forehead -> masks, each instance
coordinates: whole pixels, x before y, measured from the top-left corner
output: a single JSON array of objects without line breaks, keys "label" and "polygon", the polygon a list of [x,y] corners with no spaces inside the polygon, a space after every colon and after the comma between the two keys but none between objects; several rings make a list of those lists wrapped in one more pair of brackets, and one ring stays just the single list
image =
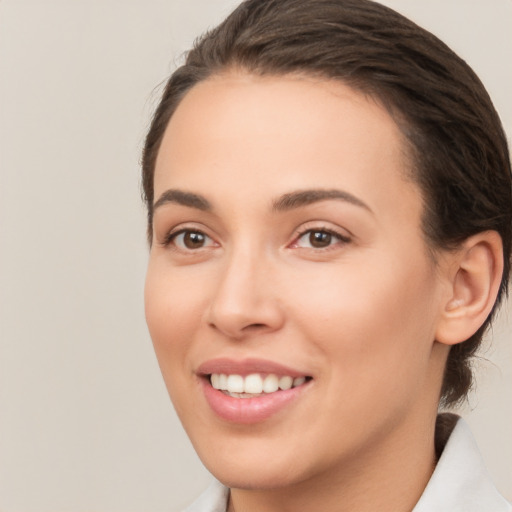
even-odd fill
[{"label": "forehead", "polygon": [[379,197],[371,198],[377,190],[380,197],[410,194],[418,204],[419,192],[407,179],[409,165],[404,138],[391,116],[379,103],[338,81],[301,76],[270,76],[260,77],[239,73],[230,73],[213,77],[195,86],[184,98],[171,119],[165,133],[157,160],[155,172],[155,198],[167,188],[207,189],[212,193],[237,190],[238,195],[251,199],[264,188],[266,194],[278,195],[292,188],[342,188],[356,195],[363,195],[378,208]]}]

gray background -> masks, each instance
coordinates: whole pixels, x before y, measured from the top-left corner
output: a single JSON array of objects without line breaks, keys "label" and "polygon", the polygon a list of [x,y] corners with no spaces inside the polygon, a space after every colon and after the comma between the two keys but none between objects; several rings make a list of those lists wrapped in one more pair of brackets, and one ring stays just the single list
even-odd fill
[{"label": "gray background", "polygon": [[[139,195],[139,154],[150,114],[156,103],[159,85],[199,32],[221,20],[237,2],[227,0],[0,0],[0,512],[177,511],[205,487],[210,477],[198,461],[173,412],[161,379],[144,322],[142,293],[146,259],[144,214]],[[510,136],[512,132],[512,0],[388,0],[384,1],[440,36],[469,62],[487,85]],[[465,411],[499,489],[512,500],[512,325],[509,302],[493,332],[494,342],[483,354],[490,362],[481,361],[479,386]]]}]

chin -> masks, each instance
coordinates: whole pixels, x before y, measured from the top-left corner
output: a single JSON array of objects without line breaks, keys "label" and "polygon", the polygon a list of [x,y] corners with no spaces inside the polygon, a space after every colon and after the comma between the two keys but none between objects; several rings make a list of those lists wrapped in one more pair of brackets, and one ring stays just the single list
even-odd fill
[{"label": "chin", "polygon": [[272,443],[257,443],[244,449],[236,442],[231,443],[229,450],[224,444],[224,449],[214,451],[207,445],[204,450],[199,448],[198,454],[203,463],[213,476],[227,487],[250,490],[269,490],[280,489],[296,485],[309,479],[315,475],[317,466],[312,459],[309,464],[302,464],[301,459],[305,461],[307,454],[301,454],[305,457],[296,456],[303,450],[293,449],[286,449],[281,438],[280,447],[272,446]]},{"label": "chin", "polygon": [[289,467],[288,471],[275,468],[269,469],[268,467],[258,468],[249,465],[242,467],[238,465],[231,467],[220,467],[216,464],[215,467],[207,467],[214,477],[226,486],[230,488],[249,490],[272,490],[285,488],[301,482],[303,480],[297,475],[289,473]]}]

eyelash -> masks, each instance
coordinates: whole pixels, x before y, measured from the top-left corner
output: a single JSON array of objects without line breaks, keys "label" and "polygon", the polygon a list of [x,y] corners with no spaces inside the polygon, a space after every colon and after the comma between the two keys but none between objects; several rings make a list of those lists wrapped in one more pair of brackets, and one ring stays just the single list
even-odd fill
[{"label": "eyelash", "polygon": [[[331,228],[323,227],[313,227],[304,229],[297,233],[292,243],[292,247],[300,248],[297,243],[305,236],[309,234],[310,236],[314,233],[320,233],[329,235],[338,241],[338,243],[347,244],[351,242],[351,238],[350,237],[335,230]],[[328,246],[319,248],[320,247],[303,247],[303,248],[318,251],[324,251],[332,249],[335,244],[330,243]]]},{"label": "eyelash", "polygon": [[[316,251],[325,251],[331,249],[333,245],[338,245],[331,243],[325,247],[299,247],[299,241],[308,234],[319,233],[328,235],[335,239],[342,244],[347,244],[351,242],[351,238],[331,228],[323,227],[310,227],[312,228],[303,229],[295,234],[294,241],[289,245],[293,248],[299,248],[308,249]],[[198,234],[215,243],[212,238],[205,233],[201,229],[187,228],[186,227],[175,231],[170,231],[165,237],[162,243],[162,246],[167,247],[173,246],[173,250],[180,250],[186,252],[193,252],[197,250],[208,248],[208,246],[202,246],[195,248],[185,248],[177,246],[176,240],[180,235],[191,234]]]},{"label": "eyelash", "polygon": [[[184,235],[188,233],[192,235],[192,233],[201,235],[207,239],[212,241],[214,240],[200,229],[190,228],[183,228],[176,231],[170,231],[165,237],[162,243],[163,247],[169,247],[173,245],[175,250],[190,251],[194,251],[194,249],[188,248],[177,247],[176,240],[180,235]],[[205,247],[200,247],[196,249],[202,249]]]}]

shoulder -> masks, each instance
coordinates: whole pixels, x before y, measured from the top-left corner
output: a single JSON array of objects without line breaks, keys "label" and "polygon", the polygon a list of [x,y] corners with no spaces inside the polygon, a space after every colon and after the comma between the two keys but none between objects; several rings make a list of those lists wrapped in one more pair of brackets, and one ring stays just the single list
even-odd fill
[{"label": "shoulder", "polygon": [[512,505],[505,500],[495,487],[486,468],[475,441],[467,423],[461,418],[456,418],[456,423],[444,446],[436,468],[423,494],[413,512],[512,512]]}]

